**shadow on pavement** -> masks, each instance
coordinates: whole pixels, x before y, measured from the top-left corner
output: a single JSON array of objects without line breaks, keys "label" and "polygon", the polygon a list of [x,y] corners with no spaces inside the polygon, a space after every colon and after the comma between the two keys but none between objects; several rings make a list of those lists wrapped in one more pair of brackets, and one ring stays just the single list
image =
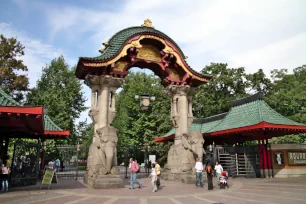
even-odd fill
[{"label": "shadow on pavement", "polygon": [[[77,189],[88,188],[85,186],[80,182],[76,180],[59,180],[58,183],[52,183],[50,187],[50,189],[54,190],[65,189]],[[9,192],[24,191],[35,191],[40,190],[41,182],[42,181],[38,181],[36,185],[26,186],[18,187],[14,187],[9,189]],[[42,185],[41,191],[42,190],[48,190],[48,185]]]}]

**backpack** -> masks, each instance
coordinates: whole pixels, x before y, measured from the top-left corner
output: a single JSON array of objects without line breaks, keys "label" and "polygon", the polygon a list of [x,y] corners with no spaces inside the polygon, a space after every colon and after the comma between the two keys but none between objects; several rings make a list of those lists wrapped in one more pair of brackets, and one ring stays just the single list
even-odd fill
[{"label": "backpack", "polygon": [[206,172],[209,173],[211,173],[212,167],[211,166],[207,166],[206,168]]},{"label": "backpack", "polygon": [[155,168],[157,176],[159,176],[161,173],[161,169],[159,165],[157,164]]},{"label": "backpack", "polygon": [[137,163],[135,163],[135,172],[138,173],[140,172],[139,164]]}]

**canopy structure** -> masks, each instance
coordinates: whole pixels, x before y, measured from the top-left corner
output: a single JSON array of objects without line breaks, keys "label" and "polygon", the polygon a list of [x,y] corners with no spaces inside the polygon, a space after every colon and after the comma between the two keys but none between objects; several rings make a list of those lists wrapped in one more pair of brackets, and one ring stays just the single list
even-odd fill
[{"label": "canopy structure", "polygon": [[123,78],[128,74],[128,70],[132,67],[147,68],[151,70],[160,77],[164,86],[167,86],[171,84],[180,85],[184,85],[186,84],[195,87],[205,83],[212,77],[201,73],[197,72],[188,65],[185,59],[187,58],[177,44],[168,36],[162,32],[154,28],[150,19],[147,19],[142,26],[129,27],[114,34],[108,41],[102,44],[106,47],[99,50],[102,55],[95,57],[80,57],[76,70],[76,76],[80,79],[84,79],[89,75],[95,76],[108,75],[119,78]]},{"label": "canopy structure", "polygon": [[[270,107],[264,100],[264,97],[262,93],[258,93],[254,95],[246,98],[234,101],[233,100],[232,107],[229,112],[202,119],[195,119],[190,128],[190,130],[199,130],[202,134],[208,143],[213,141],[217,144],[227,143],[230,144],[234,144],[240,142],[256,140],[269,139],[275,137],[291,134],[302,133],[306,132],[306,125],[291,120],[283,116]],[[160,142],[166,141],[174,139],[175,129],[171,129],[164,137],[156,138],[155,141]]]},{"label": "canopy structure", "polygon": [[39,138],[44,139],[65,138],[70,135],[69,131],[61,129],[52,121],[48,115],[44,114],[44,110],[42,106],[23,106],[15,101],[0,88],[0,120],[1,136],[12,138]]}]

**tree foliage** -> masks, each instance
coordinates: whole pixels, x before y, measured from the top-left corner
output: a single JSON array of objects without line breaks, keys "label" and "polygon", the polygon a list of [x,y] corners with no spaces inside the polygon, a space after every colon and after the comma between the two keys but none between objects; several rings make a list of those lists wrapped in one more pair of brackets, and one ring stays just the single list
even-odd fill
[{"label": "tree foliage", "polygon": [[[288,74],[288,71],[285,69],[278,70],[274,70],[270,73],[274,82],[271,91],[267,95],[266,99],[269,104],[273,108],[280,113],[285,116],[295,121],[306,124],[306,65],[304,65],[294,69],[292,74]],[[275,143],[301,143],[306,141],[306,134],[301,134],[299,135],[282,137],[278,139],[274,139]]]},{"label": "tree foliage", "polygon": [[27,67],[20,58],[24,55],[24,46],[15,38],[6,38],[0,33],[0,85],[3,90],[14,98],[18,102],[22,101],[23,97],[23,92],[28,91],[28,87],[29,83],[28,77],[22,73],[28,71]]},{"label": "tree foliage", "polygon": [[[206,84],[201,86],[194,97],[193,103],[194,115],[199,118],[206,117],[229,111],[231,107],[232,100],[239,99],[246,96],[260,91],[266,94],[265,101],[273,108],[284,116],[301,123],[306,124],[306,64],[293,70],[293,74],[288,74],[287,69],[273,70],[270,77],[266,76],[262,69],[260,69],[256,72],[251,74],[246,74],[244,68],[229,68],[227,64],[219,63],[211,63],[211,65],[205,67],[201,72],[205,74],[211,74],[214,78]],[[306,134],[301,134],[297,135],[291,135],[273,139],[272,142],[277,143],[300,143],[305,142]]]},{"label": "tree foliage", "polygon": [[[159,156],[163,156],[164,158],[159,157],[158,159],[162,162],[166,158],[168,146],[165,144],[156,144],[153,138],[161,136],[171,129],[170,112],[170,98],[164,91],[164,87],[160,85],[160,79],[155,77],[152,75],[147,75],[143,73],[136,72],[131,72],[126,78],[121,90],[118,94],[116,100],[117,115],[115,120],[113,122],[113,126],[119,130],[118,150],[118,155],[122,154],[125,151],[130,151],[131,148],[143,151],[146,146],[150,146],[148,150],[152,153],[154,152]],[[135,95],[141,95],[143,92],[156,97],[147,111],[140,110],[140,101],[135,99]]]},{"label": "tree foliage", "polygon": [[211,65],[205,67],[201,72],[204,74],[209,74],[214,77],[206,84],[201,86],[195,95],[193,102],[193,110],[195,117],[201,118],[202,117],[207,117],[221,113],[226,112],[230,109],[232,100],[243,97],[247,96],[246,89],[248,85],[245,79],[246,76],[244,68],[229,68],[227,64],[219,63],[211,63]]},{"label": "tree foliage", "polygon": [[48,114],[57,125],[61,128],[65,130],[70,130],[71,136],[69,141],[75,143],[78,132],[75,129],[76,118],[79,118],[81,112],[87,109],[84,105],[85,100],[83,92],[81,91],[82,87],[81,83],[75,76],[75,68],[70,69],[68,65],[65,61],[63,56],[60,57],[52,60],[51,63],[44,68],[41,78],[37,83],[36,87],[31,90],[28,95],[27,99],[27,103],[33,105],[42,105],[48,110]]}]

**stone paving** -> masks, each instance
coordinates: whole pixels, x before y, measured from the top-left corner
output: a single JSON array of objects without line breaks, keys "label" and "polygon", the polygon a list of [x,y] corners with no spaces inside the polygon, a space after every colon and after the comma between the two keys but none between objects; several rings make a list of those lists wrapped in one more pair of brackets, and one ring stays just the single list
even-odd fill
[{"label": "stone paving", "polygon": [[7,204],[83,204],[81,203],[90,204],[181,204],[187,203],[190,204],[250,204],[256,203],[271,204],[297,204],[302,203],[306,204],[306,178],[267,179],[250,179],[238,178],[229,180],[230,185],[230,189],[219,189],[215,188],[212,192],[207,190],[207,185],[202,188],[196,188],[190,184],[183,184],[179,182],[162,181],[161,189],[155,193],[151,192],[150,180],[146,178],[144,179],[139,179],[144,185],[141,189],[137,188],[133,190],[128,189],[128,185],[120,189],[94,189],[86,187],[81,181],[69,180],[63,180],[58,184],[52,184],[51,189],[47,190],[45,186],[42,190],[38,190],[40,186],[34,186],[12,189],[7,193],[0,193],[0,204]]}]

